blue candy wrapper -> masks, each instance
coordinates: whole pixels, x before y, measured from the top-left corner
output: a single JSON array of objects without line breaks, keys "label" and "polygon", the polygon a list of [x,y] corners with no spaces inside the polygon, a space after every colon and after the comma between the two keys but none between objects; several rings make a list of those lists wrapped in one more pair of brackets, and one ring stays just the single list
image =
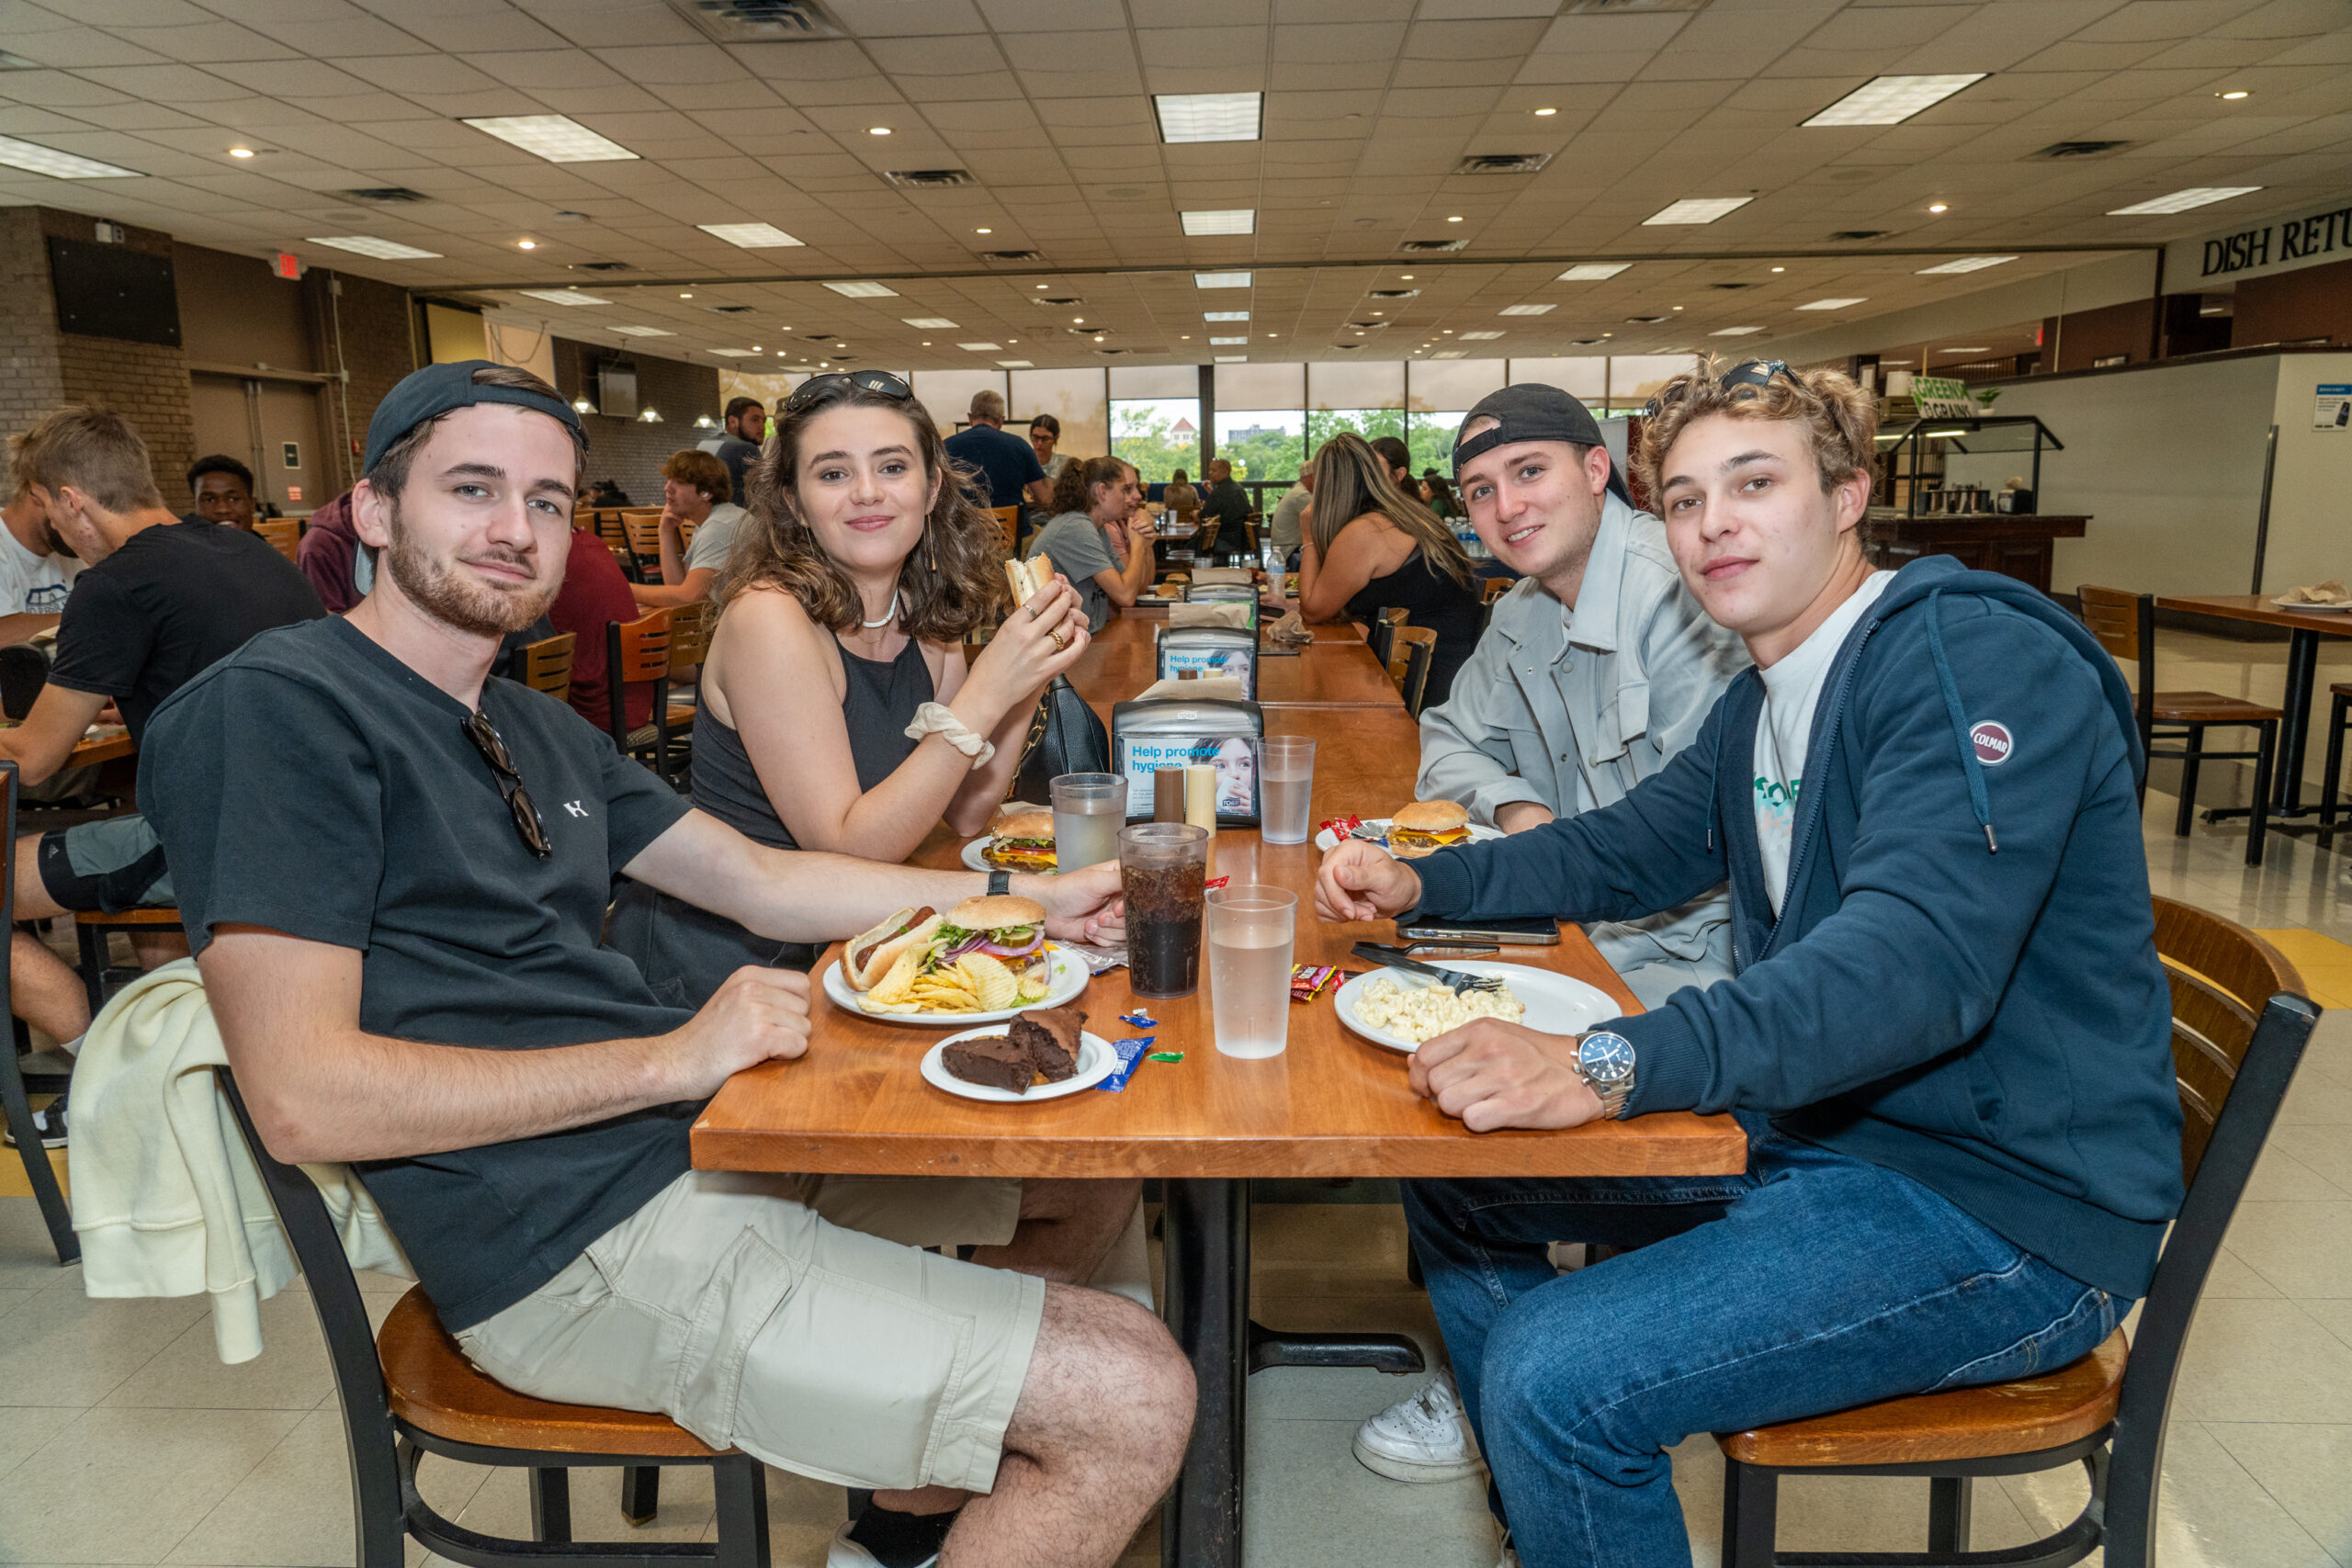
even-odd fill
[{"label": "blue candy wrapper", "polygon": [[1155,1028],[1159,1021],[1153,1018],[1145,1010],[1139,1009],[1134,1012],[1119,1015],[1119,1021],[1139,1029],[1147,1029]]},{"label": "blue candy wrapper", "polygon": [[1104,1091],[1116,1092],[1123,1090],[1154,1042],[1155,1036],[1147,1035],[1129,1038],[1112,1043],[1112,1047],[1117,1058],[1117,1066],[1097,1087]]}]

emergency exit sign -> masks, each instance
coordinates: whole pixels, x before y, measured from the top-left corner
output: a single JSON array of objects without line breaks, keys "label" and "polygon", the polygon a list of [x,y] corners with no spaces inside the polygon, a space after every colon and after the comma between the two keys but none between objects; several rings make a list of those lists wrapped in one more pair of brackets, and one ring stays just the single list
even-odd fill
[{"label": "emergency exit sign", "polygon": [[300,276],[300,268],[297,256],[291,253],[277,253],[274,259],[273,269],[277,276],[289,280],[298,279]]}]

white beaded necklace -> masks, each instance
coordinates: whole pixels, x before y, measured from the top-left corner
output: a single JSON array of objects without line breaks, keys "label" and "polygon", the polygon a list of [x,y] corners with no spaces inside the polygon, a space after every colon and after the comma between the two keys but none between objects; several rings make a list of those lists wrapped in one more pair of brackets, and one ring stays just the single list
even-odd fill
[{"label": "white beaded necklace", "polygon": [[894,593],[890,607],[884,616],[878,619],[870,621],[861,620],[860,624],[863,628],[872,630],[890,625],[899,617],[900,599],[900,591],[894,589]]}]

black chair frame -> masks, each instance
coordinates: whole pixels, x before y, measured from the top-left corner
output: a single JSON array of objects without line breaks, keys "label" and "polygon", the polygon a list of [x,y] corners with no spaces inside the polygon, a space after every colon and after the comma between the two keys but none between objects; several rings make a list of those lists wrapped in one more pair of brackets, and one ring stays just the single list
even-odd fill
[{"label": "black chair frame", "polygon": [[[80,1254],[68,1203],[33,1122],[28,1095],[33,1092],[58,1093],[67,1089],[68,1078],[52,1074],[26,1075],[16,1047],[29,1042],[24,1023],[15,1019],[11,1004],[12,1044],[0,1056],[0,1103],[61,1267],[78,1262]],[[12,935],[15,930],[15,863],[17,816],[18,765],[13,761],[0,761],[5,784],[0,786],[0,833],[5,833],[5,888],[0,888],[0,928]],[[0,954],[0,999],[13,1004],[13,940]]]},{"label": "black chair frame", "polygon": [[2352,694],[2338,693],[2333,695],[2328,721],[2324,784],[2319,815],[2320,825],[2324,830],[2333,830],[2339,810],[2352,816],[2352,807],[2340,806],[2346,727],[2352,727]]},{"label": "black chair frame", "polygon": [[[310,1289],[327,1342],[346,1435],[354,1501],[357,1568],[404,1568],[403,1537],[414,1539],[426,1551],[471,1568],[537,1568],[574,1563],[602,1568],[676,1568],[697,1562],[717,1568],[769,1568],[769,1531],[764,1474],[757,1461],[741,1452],[708,1458],[611,1455],[491,1448],[452,1440],[421,1430],[393,1414],[367,1307],[322,1196],[305,1173],[267,1153],[228,1068],[216,1072]],[[651,1517],[655,1498],[653,1466],[703,1464],[713,1471],[718,1528],[716,1542],[577,1543],[571,1539],[569,1469],[623,1467],[623,1512],[635,1524]],[[528,1468],[536,1540],[521,1541],[482,1535],[441,1517],[420,1495],[415,1473],[426,1452],[483,1467]]]},{"label": "black chair frame", "polygon": [[1396,626],[1384,614],[1375,614],[1368,624],[1366,638],[1367,647],[1385,670],[1389,664]]},{"label": "black chair frame", "polygon": [[[2154,643],[2154,596],[2141,593],[2136,600],[2138,642],[2140,652],[2135,710],[2143,752],[2148,761],[2177,760],[2184,764],[2175,832],[2177,838],[2188,836],[2195,815],[2196,794],[2202,761],[2252,760],[2255,769],[2245,863],[2258,867],[2262,863],[2280,720],[2196,722],[2166,726],[2159,731],[2153,715],[2155,688]],[[2257,731],[2256,750],[2250,751],[2212,751],[2204,750],[2204,730],[2215,727],[2254,728]],[[2181,742],[2182,750],[2156,751],[2155,741]],[[2144,802],[2146,774],[2143,769],[2140,795]],[[2219,819],[2216,814],[2209,813],[2209,821]]]},{"label": "black chair frame", "polygon": [[1403,702],[1408,716],[1418,720],[1425,705],[1427,685],[1433,660],[1434,648],[1432,644],[1417,641],[1408,644],[1406,667],[1402,685]]},{"label": "black chair frame", "polygon": [[[2301,996],[2282,992],[2271,998],[2260,1017],[2159,1260],[2131,1348],[2114,1421],[2087,1438],[2048,1450],[1977,1459],[1857,1466],[1774,1467],[1745,1464],[1725,1456],[1723,1568],[2064,1568],[2104,1546],[2107,1568],[2144,1568],[2153,1562],[2167,1410],[2188,1335],[2211,1267],[2304,1052],[2320,1010]],[[1929,1550],[1923,1553],[1776,1552],[1777,1480],[1782,1475],[1931,1476]],[[2082,1514],[2064,1529],[2028,1545],[1975,1553],[1967,1550],[1973,1478],[2044,1472],[2078,1462],[2088,1471],[2092,1495]]]}]

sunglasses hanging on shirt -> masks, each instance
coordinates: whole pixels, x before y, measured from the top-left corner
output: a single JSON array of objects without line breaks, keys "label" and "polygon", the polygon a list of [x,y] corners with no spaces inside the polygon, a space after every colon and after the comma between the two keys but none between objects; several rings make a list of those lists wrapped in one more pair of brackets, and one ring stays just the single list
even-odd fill
[{"label": "sunglasses hanging on shirt", "polygon": [[509,809],[513,823],[523,844],[538,859],[549,859],[552,850],[541,819],[503,741],[485,712],[476,711],[462,721],[461,728],[492,771],[496,784]]}]

